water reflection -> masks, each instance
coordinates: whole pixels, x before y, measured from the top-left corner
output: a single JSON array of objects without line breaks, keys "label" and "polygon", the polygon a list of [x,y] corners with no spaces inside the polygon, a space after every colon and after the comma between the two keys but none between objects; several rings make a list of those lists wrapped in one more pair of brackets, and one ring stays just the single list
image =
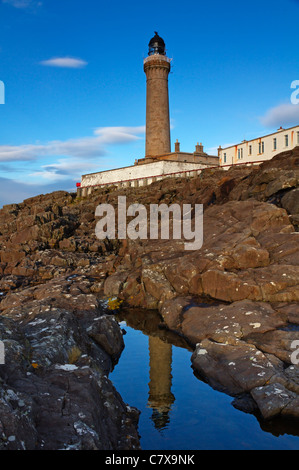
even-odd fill
[{"label": "water reflection", "polygon": [[[156,311],[147,311],[136,309],[124,309],[116,317],[119,323],[123,322],[128,328],[128,336],[125,347],[130,350],[127,364],[122,363],[120,368],[116,368],[117,384],[116,389],[126,396],[127,401],[142,410],[140,422],[143,432],[143,448],[169,449],[170,444],[174,448],[189,449],[208,448],[272,449],[276,448],[289,449],[298,449],[298,440],[299,430],[297,421],[280,417],[266,421],[262,420],[260,414],[240,408],[243,412],[239,412],[237,406],[231,404],[231,398],[208,387],[202,385],[202,380],[192,371],[189,354],[177,353],[183,350],[194,351],[184,338],[166,329],[162,324],[162,319]],[[197,434],[199,423],[205,423],[205,433]],[[139,331],[147,337],[139,343]],[[128,383],[128,377],[135,377],[136,383]],[[136,396],[142,389],[142,395]],[[183,428],[185,433],[177,431]],[[189,362],[184,362],[186,355]],[[142,343],[142,353],[139,347]]]},{"label": "water reflection", "polygon": [[157,313],[157,311],[147,311],[145,316],[144,311],[125,309],[116,317],[119,322],[124,321],[130,327],[136,330],[140,330],[148,336],[149,362],[149,376],[150,380],[148,384],[149,388],[147,406],[152,409],[151,419],[156,429],[161,431],[169,426],[171,407],[175,401],[175,397],[171,390],[172,386],[172,345],[184,348],[192,351],[192,349],[185,339],[172,332],[165,329],[162,324],[162,320]]},{"label": "water reflection", "polygon": [[129,327],[142,332],[149,337],[158,337],[162,341],[171,345],[172,345],[186,349],[193,353],[193,348],[184,337],[180,336],[180,335],[166,329],[162,319],[156,310],[147,310],[146,313],[141,309],[124,309],[116,316],[117,321],[121,322],[124,321]]},{"label": "water reflection", "polygon": [[171,344],[165,343],[158,337],[153,337],[149,336],[149,355],[150,359],[149,364],[150,368],[149,373],[150,376],[148,406],[153,409],[152,417],[151,418],[156,428],[160,430],[165,428],[169,424],[170,418],[169,414],[171,409],[171,407],[175,400],[173,393],[171,392],[172,380],[172,348]]}]

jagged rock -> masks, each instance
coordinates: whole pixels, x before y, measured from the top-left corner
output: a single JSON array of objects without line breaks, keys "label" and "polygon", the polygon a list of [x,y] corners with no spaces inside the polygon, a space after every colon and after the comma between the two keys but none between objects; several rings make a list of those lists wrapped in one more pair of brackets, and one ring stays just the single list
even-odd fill
[{"label": "jagged rock", "polygon": [[288,417],[299,418],[299,399],[297,394],[292,392],[279,383],[274,383],[268,385],[254,388],[251,392],[251,394],[257,404],[264,419],[269,419],[279,415]]},{"label": "jagged rock", "polygon": [[282,197],[281,202],[282,207],[287,210],[288,213],[292,215],[299,214],[299,187],[288,192]]},{"label": "jagged rock", "polygon": [[184,335],[190,339],[194,344],[198,343],[204,339],[208,338],[218,342],[229,342],[230,337],[234,343],[236,338],[239,339],[248,338],[252,333],[258,336],[266,332],[271,331],[286,324],[284,317],[273,310],[270,305],[244,300],[245,301],[235,302],[229,305],[221,304],[217,306],[192,307],[183,314],[181,329]]},{"label": "jagged rock", "polygon": [[87,328],[87,332],[90,337],[94,339],[97,344],[111,357],[113,362],[117,362],[124,348],[123,336],[114,317],[109,317],[103,314],[102,316],[95,318],[91,326]]},{"label": "jagged rock", "polygon": [[117,273],[112,275],[108,277],[104,284],[104,292],[107,297],[109,297],[118,296],[122,288],[123,284],[126,280],[127,278],[127,273],[125,272],[120,272],[122,273]]},{"label": "jagged rock", "polygon": [[[192,358],[193,368],[213,386],[237,396],[235,405],[255,413],[257,407],[265,418],[279,415],[298,418],[299,381],[296,367],[291,362],[291,341],[296,337],[296,330],[286,330],[292,324],[299,325],[299,255],[298,228],[299,146],[257,166],[205,170],[198,177],[167,179],[142,188],[98,188],[86,199],[76,199],[75,195],[62,191],[30,198],[21,203],[5,206],[0,212],[0,331],[5,337],[8,353],[8,362],[2,371],[0,405],[0,446],[5,449],[24,448],[131,448],[139,446],[135,421],[136,413],[128,410],[105,376],[118,359],[123,347],[120,331],[105,308],[106,297],[118,296],[128,306],[159,309],[165,325],[197,346]],[[98,240],[95,235],[95,208],[102,203],[117,205],[119,195],[127,196],[127,205],[138,202],[148,209],[150,204],[204,204],[204,242],[200,251],[185,251],[183,240]],[[93,407],[98,411],[94,415],[89,411]],[[49,421],[53,422],[53,429],[49,430]],[[104,398],[106,391],[110,398]]]},{"label": "jagged rock", "polygon": [[236,339],[234,343],[217,343],[208,339],[204,339],[197,346],[192,358],[192,364],[196,371],[213,387],[234,396],[242,393],[249,392],[254,388],[263,386],[274,376],[280,373],[283,369],[283,362],[278,364],[269,360],[267,356],[253,346],[243,341]]},{"label": "jagged rock", "polygon": [[156,265],[152,265],[149,267],[144,267],[142,271],[142,280],[146,293],[148,294],[157,301],[156,306],[158,308],[159,302],[163,303],[164,301],[169,299],[175,297],[175,291],[167,280],[162,271],[160,267]]},{"label": "jagged rock", "polygon": [[246,341],[254,345],[258,348],[264,352],[273,354],[287,364],[292,364],[291,357],[294,351],[292,345],[298,338],[298,332],[294,331],[273,330],[262,333],[252,333],[247,336]]},{"label": "jagged rock", "polygon": [[104,306],[100,304],[90,292],[91,282],[87,277],[74,275],[12,293],[5,299],[0,320],[0,338],[5,344],[5,365],[0,366],[0,448],[4,450],[22,449],[33,450],[44,449],[53,450],[66,449],[95,450],[130,449],[139,448],[139,437],[137,431],[138,411],[125,404],[108,379],[108,375],[117,362],[124,347],[123,337],[117,322],[106,313]]},{"label": "jagged rock", "polygon": [[176,331],[181,331],[181,327],[183,319],[183,313],[185,309],[192,304],[192,297],[176,297],[175,299],[171,299],[164,302],[160,310],[162,316],[164,321],[169,329]]}]

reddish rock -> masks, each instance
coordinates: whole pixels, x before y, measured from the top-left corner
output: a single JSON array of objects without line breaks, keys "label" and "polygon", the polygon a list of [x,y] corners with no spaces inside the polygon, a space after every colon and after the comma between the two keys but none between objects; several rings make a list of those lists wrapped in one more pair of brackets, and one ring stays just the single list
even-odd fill
[{"label": "reddish rock", "polygon": [[192,364],[196,371],[213,387],[234,396],[246,392],[250,392],[253,388],[265,385],[270,379],[282,370],[282,362],[279,368],[271,363],[267,356],[253,346],[241,341],[236,340],[234,344],[216,343],[205,338],[203,341],[198,344],[196,349],[192,356]]},{"label": "reddish rock", "polygon": [[[291,369],[289,344],[297,332],[281,330],[289,323],[299,324],[298,301],[299,257],[298,226],[299,147],[258,166],[204,170],[198,177],[169,179],[141,188],[99,188],[83,200],[62,191],[30,198],[22,203],[5,206],[0,212],[0,305],[2,321],[13,321],[24,326],[31,344],[35,327],[38,332],[38,341],[33,349],[40,352],[40,358],[51,361],[52,349],[37,322],[59,312],[58,322],[65,333],[56,344],[57,356],[65,357],[66,345],[74,346],[89,344],[94,353],[101,349],[103,356],[97,356],[102,366],[108,357],[117,335],[111,333],[109,321],[91,325],[89,320],[100,316],[108,296],[117,296],[129,306],[159,309],[166,326],[199,345],[193,356],[193,366],[212,385],[232,394],[251,393],[264,418],[281,415],[297,417],[299,389],[298,368]],[[128,205],[137,202],[148,207],[152,203],[204,204],[204,242],[200,251],[185,251],[183,240],[97,240],[95,236],[95,209],[99,203],[111,203],[117,208],[118,195],[127,196]],[[34,383],[24,379],[14,391],[20,397],[24,392],[30,411],[33,397],[35,409],[43,424],[39,430],[31,426],[32,421],[21,420],[21,410],[16,412],[9,428],[7,411],[12,407],[6,395],[1,409],[8,429],[13,429],[20,417],[20,437],[14,447],[20,447],[24,434],[28,433],[26,444],[30,447],[39,435],[45,436],[49,416],[55,423],[53,434],[58,433],[62,407],[55,404],[60,397],[66,396],[65,409],[77,410],[81,402],[77,401],[76,394],[102,409],[94,395],[97,379],[91,379],[87,394],[78,388],[78,382],[87,380],[87,375],[70,374],[70,383],[75,393],[68,393],[63,384],[69,372],[48,368],[42,377],[34,373]],[[100,447],[99,438],[92,436],[84,442],[78,436],[85,426],[72,421],[77,430],[76,445],[86,448]],[[38,395],[33,393],[39,383],[47,391],[52,380],[56,383],[44,408]],[[67,334],[63,315],[68,319],[75,314],[76,320]],[[89,356],[86,366],[94,371],[90,365],[94,359]],[[84,332],[82,341],[74,331]],[[95,424],[92,419],[84,424],[91,427]],[[282,390],[275,395],[278,383]],[[42,344],[47,346],[43,357]],[[61,435],[55,442],[61,444]],[[52,332],[48,321],[46,327]],[[89,336],[85,331],[91,327]],[[109,421],[109,413],[104,416]]]},{"label": "reddish rock", "polygon": [[[235,339],[247,339],[248,335],[254,333],[258,336],[263,333],[267,332],[286,325],[286,319],[284,315],[278,313],[268,304],[254,302],[247,300],[235,302],[230,305],[221,304],[216,306],[205,305],[204,307],[196,306],[189,308],[183,315],[181,329],[184,335],[190,339],[195,345],[206,338],[219,342],[235,342]],[[249,341],[254,345],[253,341]]]},{"label": "reddish rock", "polygon": [[107,278],[104,284],[104,294],[108,297],[118,296],[122,288],[123,284],[126,280],[128,275],[125,271],[121,273],[116,273],[112,275]]},{"label": "reddish rock", "polygon": [[246,339],[247,342],[255,345],[259,349],[264,352],[272,354],[276,356],[286,364],[292,364],[292,355],[294,352],[294,348],[293,346],[294,342],[298,340],[298,331],[277,330],[273,330],[262,333],[257,332],[249,334]]},{"label": "reddish rock", "polygon": [[175,297],[175,292],[171,285],[167,280],[162,271],[160,267],[156,265],[151,265],[153,266],[143,268],[142,273],[142,280],[145,290],[149,295],[157,300],[157,307],[159,302],[163,302],[171,298]]}]

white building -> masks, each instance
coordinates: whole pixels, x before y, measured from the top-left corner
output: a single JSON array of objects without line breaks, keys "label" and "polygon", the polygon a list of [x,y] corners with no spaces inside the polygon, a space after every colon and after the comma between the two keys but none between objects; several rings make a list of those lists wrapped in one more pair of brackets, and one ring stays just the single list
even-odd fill
[{"label": "white building", "polygon": [[272,159],[276,155],[282,152],[293,149],[294,147],[299,146],[299,125],[288,129],[281,128],[275,133],[247,141],[245,140],[238,144],[225,148],[219,147],[218,152],[220,166],[229,166],[242,163],[258,163],[263,161]]},{"label": "white building", "polygon": [[120,188],[124,187],[136,187],[145,186],[160,180],[171,177],[192,177],[200,174],[203,169],[207,168],[207,165],[198,163],[190,163],[186,162],[161,160],[156,162],[148,163],[141,165],[137,165],[99,172],[82,176],[82,181],[77,190],[78,196],[84,197],[90,194],[94,188],[106,185],[114,185]]}]

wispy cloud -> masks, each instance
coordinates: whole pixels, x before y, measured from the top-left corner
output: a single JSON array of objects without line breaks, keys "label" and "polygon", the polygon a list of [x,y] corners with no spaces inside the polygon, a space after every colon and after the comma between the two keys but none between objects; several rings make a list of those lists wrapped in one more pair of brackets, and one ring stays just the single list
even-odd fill
[{"label": "wispy cloud", "polygon": [[41,65],[50,67],[63,68],[70,68],[77,69],[86,67],[88,64],[87,62],[79,58],[65,57],[57,57],[51,59],[45,60],[40,62]]},{"label": "wispy cloud", "polygon": [[[0,169],[2,173],[10,176],[20,172],[19,178],[15,178],[15,180],[24,181],[40,183],[44,182],[44,184],[59,182],[67,180],[77,180],[80,175],[95,171],[100,171],[100,168],[107,165],[104,157],[108,155],[109,146],[126,144],[131,143],[140,139],[145,130],[145,126],[139,126],[135,127],[107,127],[95,128],[91,137],[85,137],[63,141],[53,141],[43,144],[39,143],[15,146],[0,146]],[[16,164],[16,162],[23,162],[22,166]],[[101,163],[98,161],[101,157]]]},{"label": "wispy cloud", "polygon": [[33,7],[38,7],[42,5],[42,3],[41,1],[31,0],[2,0],[2,3],[11,5],[12,6],[19,9],[25,9]]},{"label": "wispy cloud", "polygon": [[53,141],[43,144],[30,144],[15,146],[0,145],[0,162],[33,161],[40,157],[51,156],[91,157],[100,157],[107,154],[106,145],[123,144],[135,141],[139,139],[139,135],[144,133],[145,129],[143,125],[138,127],[108,127],[96,128],[92,137],[84,137],[76,139],[71,139],[64,141]]},{"label": "wispy cloud", "polygon": [[299,105],[295,105],[290,103],[285,103],[272,108],[268,110],[264,116],[260,117],[260,121],[264,126],[268,128],[277,127],[283,126],[283,127],[295,125],[299,124]]},{"label": "wispy cloud", "polygon": [[78,179],[78,175],[82,175],[84,173],[99,170],[99,163],[89,159],[82,159],[70,158],[68,159],[60,159],[52,164],[42,165],[40,169],[33,172],[29,174],[29,178],[30,177],[36,178],[52,182],[56,182],[61,181],[68,179],[72,179],[73,180]]}]

